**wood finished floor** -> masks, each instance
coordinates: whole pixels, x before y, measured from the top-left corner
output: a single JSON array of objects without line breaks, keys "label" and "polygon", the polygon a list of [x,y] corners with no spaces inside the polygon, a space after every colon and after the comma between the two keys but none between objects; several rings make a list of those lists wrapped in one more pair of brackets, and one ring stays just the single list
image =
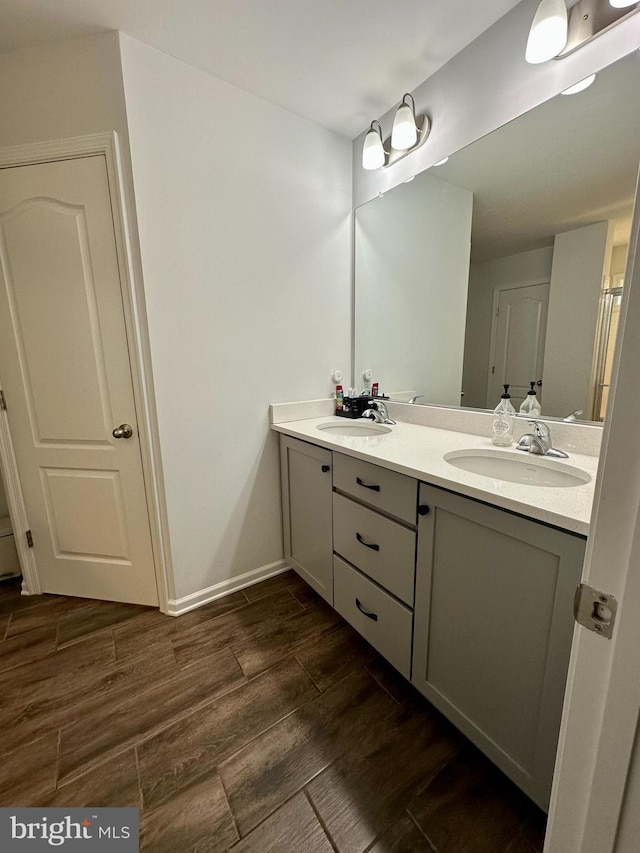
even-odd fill
[{"label": "wood finished floor", "polygon": [[537,853],[543,847],[544,815],[435,710],[295,574],[288,572],[175,619],[143,607],[54,596],[22,597],[17,581],[0,583],[0,718],[3,734],[0,767],[0,806],[133,806],[141,808],[141,849],[155,853],[214,853],[230,849],[239,853]]}]

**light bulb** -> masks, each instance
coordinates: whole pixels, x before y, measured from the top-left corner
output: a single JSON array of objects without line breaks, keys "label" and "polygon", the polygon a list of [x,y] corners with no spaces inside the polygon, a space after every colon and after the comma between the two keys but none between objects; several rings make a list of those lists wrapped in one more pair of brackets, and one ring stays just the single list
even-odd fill
[{"label": "light bulb", "polygon": [[528,63],[537,64],[550,60],[559,54],[566,45],[568,32],[568,18],[565,0],[541,0],[533,20],[526,47],[525,58]]},{"label": "light bulb", "polygon": [[614,8],[626,8],[636,4],[639,0],[609,0],[610,5]]},{"label": "light bulb", "polygon": [[593,83],[596,78],[596,74],[593,74],[588,77],[568,88],[562,91],[560,94],[565,95],[570,95],[578,93],[585,90]]},{"label": "light bulb", "polygon": [[447,163],[449,159],[449,157],[448,156],[432,165],[437,166],[443,165]]},{"label": "light bulb", "polygon": [[[366,170],[374,170],[384,166],[386,160],[386,156],[382,140],[381,128],[378,122],[374,121],[366,135],[363,146],[362,159],[362,167]],[[377,124],[377,128],[373,127]]]},{"label": "light bulb", "polygon": [[[417,142],[418,136],[413,105],[413,99],[411,95],[406,94],[394,117],[391,139],[391,146],[396,150],[405,151],[413,147]],[[411,98],[412,104],[404,103],[407,97]]]}]

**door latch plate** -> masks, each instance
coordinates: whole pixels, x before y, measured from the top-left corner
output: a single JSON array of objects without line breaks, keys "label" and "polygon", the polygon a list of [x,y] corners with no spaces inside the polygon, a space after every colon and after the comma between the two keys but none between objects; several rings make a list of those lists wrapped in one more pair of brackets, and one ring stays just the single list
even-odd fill
[{"label": "door latch plate", "polygon": [[594,589],[586,584],[581,584],[577,587],[574,602],[574,611],[575,619],[579,624],[608,639],[612,637],[618,603],[614,596]]}]

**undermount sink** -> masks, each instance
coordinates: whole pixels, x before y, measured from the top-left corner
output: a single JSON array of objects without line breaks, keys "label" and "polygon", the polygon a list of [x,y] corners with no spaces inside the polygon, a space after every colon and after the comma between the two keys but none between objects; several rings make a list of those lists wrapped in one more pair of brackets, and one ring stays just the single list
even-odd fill
[{"label": "undermount sink", "polygon": [[349,437],[359,436],[362,437],[386,434],[391,432],[390,426],[364,420],[360,420],[339,422],[328,422],[317,425],[317,429],[327,432],[334,435]]},{"label": "undermount sink", "polygon": [[444,455],[444,460],[459,469],[491,478],[525,485],[562,488],[585,485],[591,481],[591,476],[581,469],[547,459],[543,457],[523,453],[522,458],[500,451],[478,449],[453,451]]}]

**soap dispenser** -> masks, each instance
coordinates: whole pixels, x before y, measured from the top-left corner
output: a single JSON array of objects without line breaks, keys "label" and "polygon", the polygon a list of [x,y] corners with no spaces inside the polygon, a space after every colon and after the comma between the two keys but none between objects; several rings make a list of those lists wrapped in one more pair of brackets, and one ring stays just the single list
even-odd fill
[{"label": "soap dispenser", "polygon": [[494,445],[507,447],[513,443],[514,437],[514,420],[516,413],[511,401],[509,390],[509,385],[505,383],[503,394],[498,405],[494,411],[493,428],[493,434],[492,441]]},{"label": "soap dispenser", "polygon": [[519,413],[533,419],[538,418],[541,414],[541,405],[537,397],[535,389],[535,380],[529,383],[531,387],[521,405],[519,409]]}]

